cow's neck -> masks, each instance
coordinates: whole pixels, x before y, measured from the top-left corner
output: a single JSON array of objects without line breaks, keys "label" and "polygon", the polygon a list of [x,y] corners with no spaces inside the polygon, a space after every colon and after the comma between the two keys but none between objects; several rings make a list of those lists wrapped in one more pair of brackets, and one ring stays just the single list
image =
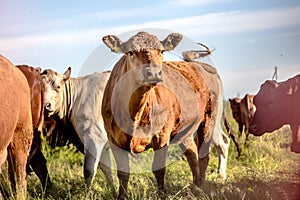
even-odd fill
[{"label": "cow's neck", "polygon": [[152,140],[152,137],[156,134],[156,130],[152,130],[152,118],[156,118],[158,116],[152,116],[151,113],[154,105],[153,104],[156,99],[154,94],[155,92],[153,87],[144,85],[138,88],[132,95],[129,102],[129,111],[131,116],[133,120],[133,125],[132,136],[130,143],[130,149],[132,153],[139,153],[145,150],[150,144]]},{"label": "cow's neck", "polygon": [[[150,107],[146,105],[150,103],[150,91],[152,88],[152,86],[147,86],[145,85],[138,88],[133,92],[129,101],[129,110],[130,114],[135,121],[141,121],[138,123],[142,123],[141,120],[143,121],[143,114],[149,112],[146,110]],[[144,117],[146,117],[145,115]]]},{"label": "cow's neck", "polygon": [[71,78],[67,80],[64,85],[65,88],[64,89],[63,97],[64,99],[62,107],[62,115],[66,117],[66,118],[70,118],[71,116],[72,111],[73,107],[74,98],[76,98],[73,96],[77,94],[75,93],[74,92],[75,82],[73,78]]}]

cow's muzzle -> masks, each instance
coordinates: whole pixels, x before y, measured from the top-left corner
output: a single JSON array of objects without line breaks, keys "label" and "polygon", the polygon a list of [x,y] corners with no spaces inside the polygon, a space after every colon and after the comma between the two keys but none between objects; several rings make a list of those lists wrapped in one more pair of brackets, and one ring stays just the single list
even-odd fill
[{"label": "cow's muzzle", "polygon": [[152,65],[150,66],[145,68],[143,72],[144,80],[145,83],[152,84],[156,84],[163,81],[163,77],[162,68],[158,66],[154,65],[154,66]]},{"label": "cow's muzzle", "polygon": [[48,116],[52,115],[54,111],[52,111],[51,107],[51,103],[45,103],[44,106],[44,113],[47,117]]}]

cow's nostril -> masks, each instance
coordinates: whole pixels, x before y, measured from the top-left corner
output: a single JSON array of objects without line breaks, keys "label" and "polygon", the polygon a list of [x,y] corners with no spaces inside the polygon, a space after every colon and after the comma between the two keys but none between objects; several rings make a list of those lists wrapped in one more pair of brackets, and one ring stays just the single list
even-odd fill
[{"label": "cow's nostril", "polygon": [[162,74],[162,71],[159,71],[158,73],[158,77],[159,75],[161,78]]},{"label": "cow's nostril", "polygon": [[145,77],[151,77],[152,76],[152,72],[150,70],[146,70],[145,73]]},{"label": "cow's nostril", "polygon": [[47,103],[45,106],[46,109],[50,109],[51,107],[51,103]]}]

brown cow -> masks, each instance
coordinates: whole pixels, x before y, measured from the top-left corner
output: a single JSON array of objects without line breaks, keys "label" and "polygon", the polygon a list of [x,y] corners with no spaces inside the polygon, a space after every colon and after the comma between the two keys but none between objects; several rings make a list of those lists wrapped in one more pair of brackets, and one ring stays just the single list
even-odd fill
[{"label": "brown cow", "polygon": [[16,199],[26,199],[26,191],[27,187],[26,180],[26,165],[33,137],[31,110],[30,101],[30,89],[23,73],[4,57],[0,55],[0,86],[1,84],[0,91],[0,127],[1,131],[0,138],[0,174],[1,172],[1,168],[6,159],[8,160],[8,168],[11,184],[13,189],[16,193]]},{"label": "brown cow", "polygon": [[238,124],[239,130],[239,136],[241,136],[243,132],[245,133],[246,137],[246,139],[248,139],[249,131],[249,123],[252,119],[254,115],[256,109],[254,104],[253,103],[253,99],[254,95],[246,94],[243,99],[237,98],[229,99],[230,104],[232,112],[232,114],[234,118]]},{"label": "brown cow", "polygon": [[44,115],[43,110],[44,112],[43,99],[43,88],[42,81],[40,75],[40,68],[34,68],[30,66],[26,65],[16,65],[25,75],[29,85],[31,94],[31,105],[32,119],[34,135],[33,142],[31,148],[29,157],[27,161],[27,173],[30,172],[29,166],[31,166],[33,170],[36,174],[40,180],[44,189],[51,187],[51,183],[48,172],[46,164],[46,160],[41,150],[41,138],[42,128],[44,121]]},{"label": "brown cow", "polygon": [[[179,143],[184,151],[193,174],[193,181],[195,185],[199,187],[205,178],[205,172],[208,162],[208,155],[201,159],[197,155],[203,141],[207,141],[211,139],[214,126],[211,126],[211,106],[217,103],[211,101],[207,85],[196,64],[187,62],[162,62],[163,58],[162,52],[174,49],[182,39],[182,35],[175,33],[170,34],[163,42],[159,41],[156,37],[145,32],[140,32],[130,38],[127,42],[123,42],[115,36],[109,35],[103,38],[104,43],[114,52],[123,53],[125,54],[117,63],[114,67],[104,93],[102,108],[103,117],[105,126],[113,153],[117,164],[119,183],[119,200],[127,197],[127,191],[128,181],[130,173],[128,152],[134,155],[152,147],[154,150],[154,159],[152,165],[152,170],[157,180],[158,187],[160,191],[165,191],[164,182],[167,148],[170,143]],[[199,127],[198,135],[195,142],[195,133]]]},{"label": "brown cow", "polygon": [[249,130],[253,135],[258,136],[262,135],[267,132],[271,132],[280,128],[285,124],[289,124],[291,128],[292,132],[292,138],[291,151],[296,153],[300,153],[300,75],[296,75],[296,76],[282,82],[278,82],[269,80],[265,81],[260,87],[259,91],[254,97],[254,103],[256,107],[256,111],[252,120],[249,127]]}]

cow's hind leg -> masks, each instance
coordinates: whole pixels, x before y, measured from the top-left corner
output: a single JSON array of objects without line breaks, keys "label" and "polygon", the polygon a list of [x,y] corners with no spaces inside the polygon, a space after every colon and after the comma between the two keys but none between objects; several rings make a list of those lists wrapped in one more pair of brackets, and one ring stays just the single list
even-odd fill
[{"label": "cow's hind leg", "polygon": [[104,146],[104,144],[99,145],[95,146],[96,143],[92,142],[90,142],[84,145],[84,175],[86,186],[87,191],[90,191],[93,180],[97,170],[97,166],[98,166],[100,160],[100,156]]},{"label": "cow's hind leg", "polygon": [[160,149],[154,149],[154,157],[152,165],[152,171],[156,178],[159,192],[162,196],[163,195],[167,192],[166,191],[164,184],[165,171],[166,167],[166,162],[168,146],[166,146]]},{"label": "cow's hind leg", "polygon": [[42,184],[43,190],[50,189],[51,187],[51,183],[48,171],[46,164],[46,160],[41,150],[41,143],[42,143],[40,134],[42,134],[39,131],[35,130],[34,132],[34,136],[32,145],[31,147],[29,156],[27,162],[27,172],[30,165],[32,168],[32,169],[38,177]]},{"label": "cow's hind leg", "polygon": [[200,179],[200,175],[198,157],[198,149],[194,141],[188,141],[190,142],[185,142],[185,143],[181,145],[182,150],[183,150],[188,162],[192,172],[193,176],[193,182],[196,186],[200,187],[202,183]]},{"label": "cow's hind leg", "polygon": [[221,138],[218,139],[220,140],[216,142],[215,145],[218,155],[218,173],[223,180],[225,180],[227,176],[226,175],[227,163],[228,157],[228,153],[230,142],[229,138],[228,137],[222,130],[221,133]]},{"label": "cow's hind leg", "polygon": [[[8,154],[8,167],[9,175],[11,183],[11,186],[13,190],[16,194],[16,199],[26,199],[27,184],[26,181],[26,167],[27,159],[29,151],[29,147],[28,145],[28,149],[26,147],[18,148],[14,148],[16,147],[14,143],[14,142],[10,144]],[[27,149],[28,151],[26,152]]]},{"label": "cow's hind leg", "polygon": [[109,143],[106,143],[106,144],[103,149],[100,160],[100,167],[102,171],[104,174],[109,186],[109,190],[110,188],[114,196],[116,195],[115,187],[114,186],[112,174],[111,167],[110,151],[109,147]]},{"label": "cow's hind leg", "polygon": [[128,183],[130,175],[130,171],[129,162],[128,152],[111,143],[110,144],[116,163],[117,167],[117,173],[119,181],[119,191],[118,198],[119,200],[128,198]]},{"label": "cow's hind leg", "polygon": [[7,158],[7,149],[6,148],[2,150],[0,150],[0,175],[2,172],[2,166],[5,162]]}]

